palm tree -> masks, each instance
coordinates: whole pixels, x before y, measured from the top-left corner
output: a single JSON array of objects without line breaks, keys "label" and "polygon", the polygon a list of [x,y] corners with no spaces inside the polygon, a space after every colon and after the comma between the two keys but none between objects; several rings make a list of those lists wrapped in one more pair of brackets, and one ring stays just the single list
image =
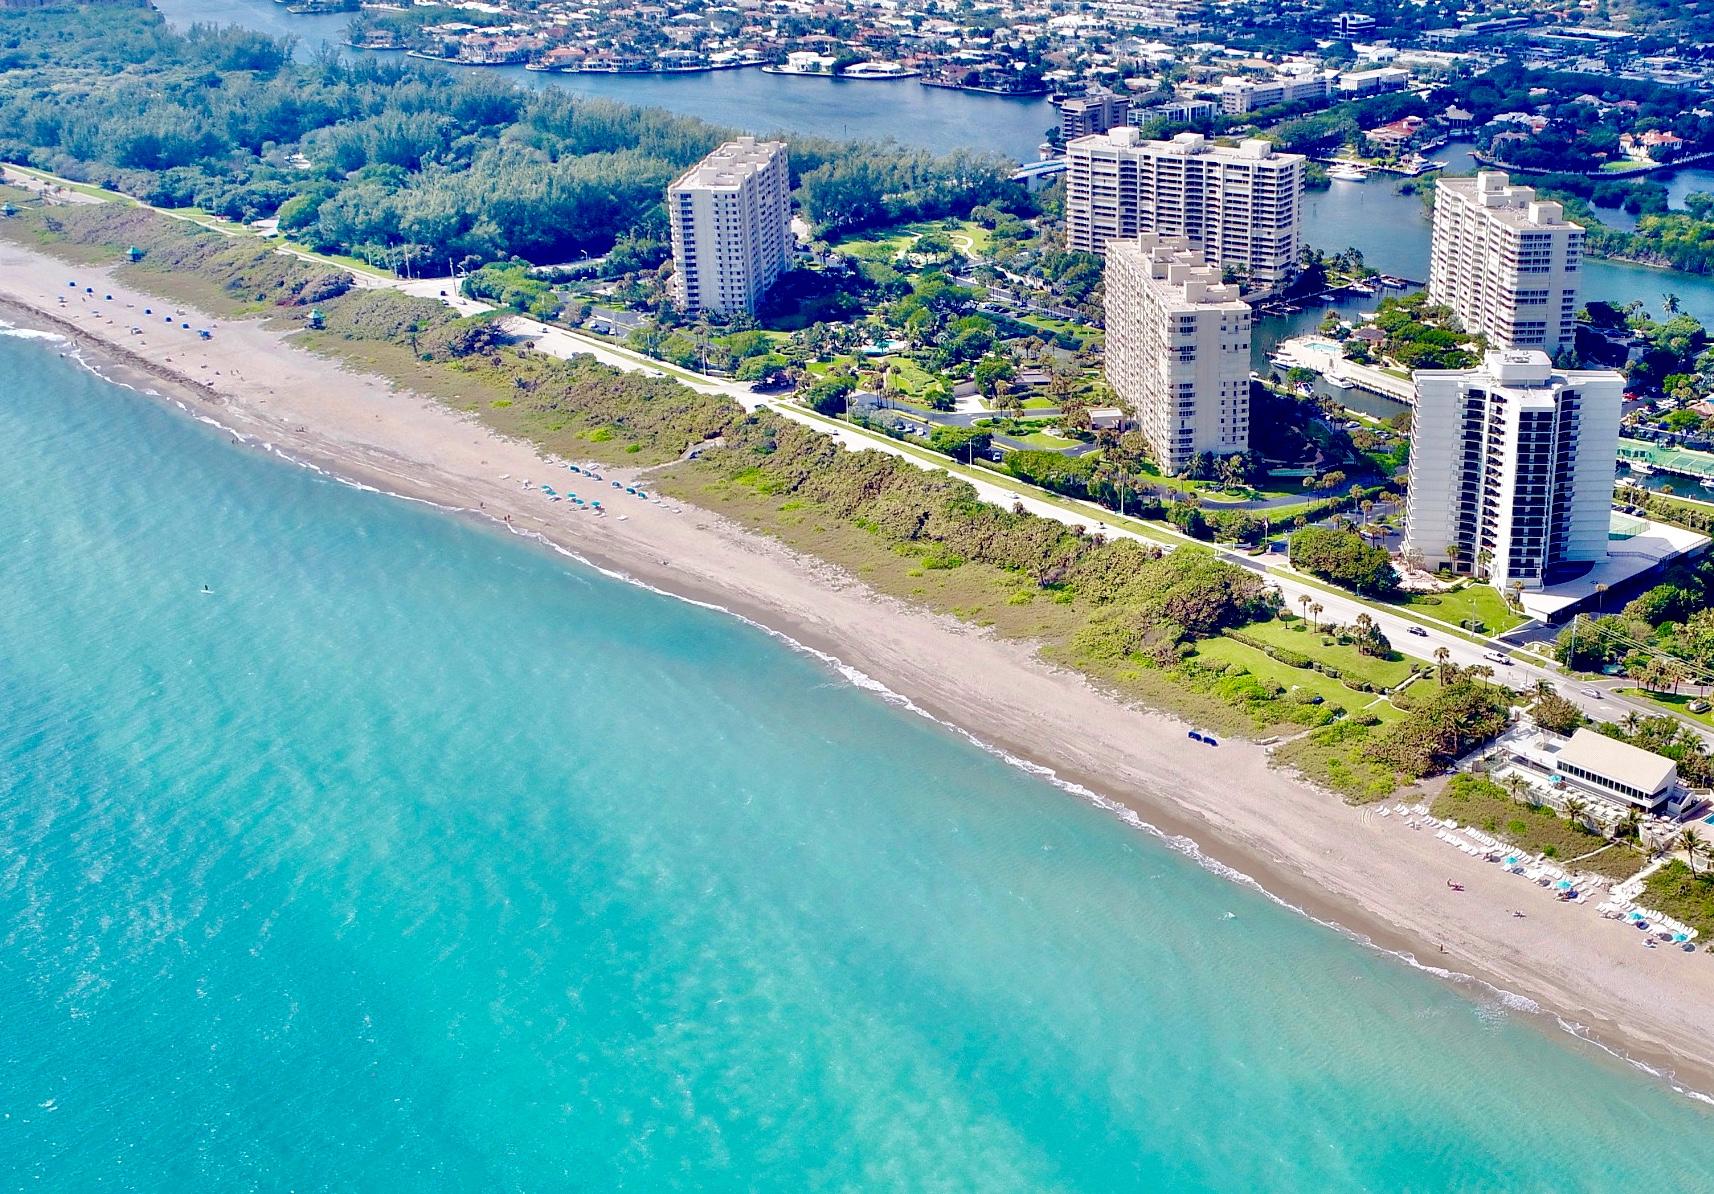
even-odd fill
[{"label": "palm tree", "polygon": [[1695,873],[1695,864],[1697,856],[1704,852],[1705,846],[1700,836],[1694,828],[1686,828],[1680,834],[1677,840],[1677,844],[1685,853],[1688,864],[1693,874]]},{"label": "palm tree", "polygon": [[1444,646],[1438,646],[1434,652],[1434,658],[1438,668],[1438,675],[1439,683],[1444,686],[1448,682],[1451,654],[1448,648]]},{"label": "palm tree", "polygon": [[1306,594],[1299,594],[1298,602],[1304,611],[1304,617],[1307,618],[1310,605],[1312,601],[1311,597]]},{"label": "palm tree", "polygon": [[1640,841],[1642,821],[1642,812],[1632,807],[1627,809],[1615,836],[1627,836]]},{"label": "palm tree", "polygon": [[1669,292],[1662,295],[1662,303],[1663,311],[1669,316],[1675,315],[1680,310],[1681,302],[1678,296],[1674,293]]},{"label": "palm tree", "polygon": [[1574,827],[1585,824],[1584,819],[1589,809],[1588,803],[1580,798],[1571,795],[1564,802],[1565,814]]},{"label": "palm tree", "polygon": [[1649,660],[1635,672],[1636,681],[1648,692],[1658,692],[1666,686],[1666,670],[1659,660]]},{"label": "palm tree", "polygon": [[1312,616],[1312,631],[1319,631],[1318,621],[1319,615],[1323,612],[1324,608],[1322,604],[1318,602],[1311,603],[1310,609]]},{"label": "palm tree", "polygon": [[1520,798],[1520,793],[1525,783],[1523,777],[1514,771],[1506,779],[1505,786],[1514,802],[1518,802]]},{"label": "palm tree", "polygon": [[1626,731],[1635,734],[1640,727],[1641,718],[1638,712],[1631,710],[1621,719],[1621,724]]}]

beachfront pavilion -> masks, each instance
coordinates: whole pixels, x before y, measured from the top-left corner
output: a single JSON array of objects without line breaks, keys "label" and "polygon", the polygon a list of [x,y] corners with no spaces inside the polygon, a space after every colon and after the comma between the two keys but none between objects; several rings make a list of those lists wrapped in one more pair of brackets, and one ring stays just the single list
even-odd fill
[{"label": "beachfront pavilion", "polygon": [[1633,808],[1650,815],[1676,817],[1683,813],[1690,795],[1679,781],[1675,761],[1588,729],[1579,728],[1568,738],[1543,731],[1517,735],[1506,744],[1516,761],[1525,765],[1521,773],[1536,786],[1548,788],[1561,801],[1572,794],[1601,806],[1616,817]]}]

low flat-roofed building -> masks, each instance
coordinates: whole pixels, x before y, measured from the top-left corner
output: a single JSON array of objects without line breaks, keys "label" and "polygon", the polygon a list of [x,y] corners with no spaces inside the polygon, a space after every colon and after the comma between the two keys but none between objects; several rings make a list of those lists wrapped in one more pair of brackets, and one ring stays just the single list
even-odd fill
[{"label": "low flat-roofed building", "polygon": [[1628,804],[1647,812],[1674,815],[1681,811],[1686,794],[1678,782],[1677,765],[1673,760],[1582,727],[1569,738],[1552,745],[1544,744],[1544,761],[1550,761],[1554,771],[1569,782],[1607,798]]}]

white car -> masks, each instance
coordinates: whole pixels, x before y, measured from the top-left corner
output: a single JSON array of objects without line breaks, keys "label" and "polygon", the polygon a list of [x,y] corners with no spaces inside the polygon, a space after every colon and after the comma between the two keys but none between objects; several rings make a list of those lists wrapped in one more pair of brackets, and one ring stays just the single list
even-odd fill
[{"label": "white car", "polygon": [[1587,687],[1580,690],[1582,695],[1595,699],[1603,699],[1604,694],[1601,690],[1591,687]]}]

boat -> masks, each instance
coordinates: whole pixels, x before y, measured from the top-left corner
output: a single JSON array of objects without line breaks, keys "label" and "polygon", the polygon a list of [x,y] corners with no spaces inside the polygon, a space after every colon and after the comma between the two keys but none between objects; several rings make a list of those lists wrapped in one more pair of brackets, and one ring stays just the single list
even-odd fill
[{"label": "boat", "polygon": [[918,77],[922,72],[891,61],[870,61],[850,65],[840,72],[840,77],[848,79],[884,81]]},{"label": "boat", "polygon": [[1366,170],[1354,163],[1348,162],[1341,162],[1328,167],[1328,177],[1333,180],[1344,181],[1364,181],[1367,176]]}]

